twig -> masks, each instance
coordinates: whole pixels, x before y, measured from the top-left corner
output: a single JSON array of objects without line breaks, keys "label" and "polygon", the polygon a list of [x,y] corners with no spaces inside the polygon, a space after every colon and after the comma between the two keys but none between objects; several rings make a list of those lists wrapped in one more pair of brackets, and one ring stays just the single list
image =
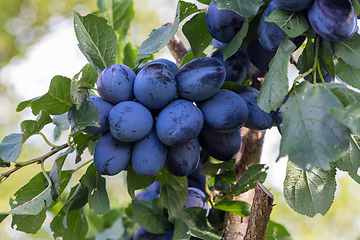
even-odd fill
[{"label": "twig", "polygon": [[49,152],[39,157],[23,162],[16,162],[16,163],[14,168],[10,170],[0,174],[0,183],[4,181],[12,174],[18,170],[24,167],[32,164],[37,163],[41,164],[43,162],[48,158],[60,151],[70,146],[66,142],[65,144],[55,147]]}]

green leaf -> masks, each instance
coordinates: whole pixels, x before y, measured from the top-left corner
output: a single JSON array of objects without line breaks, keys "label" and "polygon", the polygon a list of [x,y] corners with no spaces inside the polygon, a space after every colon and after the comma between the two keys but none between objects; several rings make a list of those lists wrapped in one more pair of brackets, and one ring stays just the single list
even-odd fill
[{"label": "green leaf", "polygon": [[360,102],[360,93],[354,91],[348,88],[342,84],[332,83],[328,83],[323,86],[327,88],[338,98],[338,99],[342,104],[345,108],[346,107],[354,103],[355,102]]},{"label": "green leaf", "polygon": [[95,240],[102,240],[113,239],[117,239],[125,233],[125,227],[123,221],[121,217],[118,217],[114,223],[110,227],[105,230],[101,232],[98,232],[92,235],[93,236],[95,237]]},{"label": "green leaf", "polygon": [[208,5],[211,3],[211,0],[197,0],[198,2]]},{"label": "green leaf", "polygon": [[226,81],[225,81],[222,86],[221,89],[226,89],[232,91],[236,93],[239,93],[244,90],[247,86],[245,85],[241,85],[234,82]]},{"label": "green leaf", "polygon": [[66,216],[66,226],[64,230],[62,235],[64,240],[78,240],[85,239],[85,237],[88,231],[88,227],[87,220],[85,215],[81,209],[76,209],[78,210],[73,210],[68,212]]},{"label": "green leaf", "polygon": [[353,37],[348,40],[344,42],[340,42],[332,43],[333,48],[334,50],[334,54],[339,58],[340,58],[346,63],[355,68],[360,69],[360,60],[359,62],[360,54],[360,35],[356,32]]},{"label": "green leaf", "polygon": [[160,182],[161,186],[160,197],[164,198],[164,205],[167,210],[168,208],[169,219],[173,219],[178,212],[182,210],[187,200],[188,190],[187,191],[188,183],[186,177],[178,177],[170,174],[167,170],[163,169],[156,175],[156,181]]},{"label": "green leaf", "polygon": [[52,120],[49,115],[45,112],[40,112],[35,121],[33,120],[26,120],[21,123],[22,140],[22,144],[23,143],[31,136],[39,133],[43,128],[47,124],[52,122]]},{"label": "green leaf", "polygon": [[350,145],[348,153],[342,158],[336,161],[335,163],[337,168],[341,169],[340,170],[348,172],[348,173],[356,182],[360,184],[360,177],[358,173],[360,166],[360,140],[358,136],[356,136],[352,135],[350,139]]},{"label": "green leaf", "polygon": [[4,138],[1,142],[0,145],[0,159],[6,163],[12,162],[16,160],[19,156],[21,152],[22,148],[22,135],[19,133],[12,133]]},{"label": "green leaf", "polygon": [[190,239],[189,228],[187,224],[187,223],[182,220],[178,218],[176,218],[174,222],[174,228],[173,239],[183,240],[187,240]]},{"label": "green leaf", "polygon": [[88,91],[89,88],[93,87],[96,82],[97,82],[98,74],[96,70],[92,65],[88,64],[86,64],[79,73],[75,75],[73,79],[71,80],[70,89],[70,93],[72,101],[75,104],[77,109],[80,108],[81,105],[84,100],[85,99],[90,97]]},{"label": "green leaf", "polygon": [[232,170],[234,168],[235,164],[235,159],[228,161],[223,161],[213,162],[211,158],[211,161],[210,161],[206,161],[202,166],[202,168],[200,172],[201,174],[213,176],[217,174],[220,169]]},{"label": "green leaf", "polygon": [[70,124],[68,120],[68,114],[66,113],[63,114],[54,116],[52,119],[53,124],[55,125],[54,132],[54,139],[57,140],[58,140],[62,131],[67,130],[70,128]]},{"label": "green leaf", "polygon": [[99,0],[98,5],[100,10],[108,20],[110,24],[120,36],[121,39],[124,39],[127,35],[128,30],[130,27],[132,21],[133,21],[135,13],[134,14],[133,1],[131,0]]},{"label": "green leaf", "polygon": [[359,78],[360,80],[360,69],[357,69],[346,63],[340,59],[338,59],[338,61],[335,67],[337,76],[343,81],[353,87],[360,89],[360,83]]},{"label": "green leaf", "polygon": [[189,2],[181,1],[181,0],[179,1],[180,5],[180,17],[179,21],[181,22],[187,17],[194,13],[199,12],[199,10],[195,4]]},{"label": "green leaf", "polygon": [[105,178],[100,175],[96,170],[94,166],[94,164],[90,164],[84,176],[84,178],[85,184],[88,189],[88,200],[90,208],[93,209],[96,214],[104,215],[105,214],[109,213],[110,209],[109,201],[106,189],[106,183]]},{"label": "green leaf", "polygon": [[285,240],[293,240],[291,236],[284,226],[278,223],[274,222],[270,220],[267,227],[265,240],[267,240],[267,238],[270,237],[270,236],[274,238],[270,238],[268,239]]},{"label": "green leaf", "polygon": [[259,9],[264,3],[262,0],[235,0],[231,1],[227,0],[213,0],[214,4],[216,5],[218,9],[228,9],[236,12],[240,15],[244,17],[251,17],[257,13]]},{"label": "green leaf", "polygon": [[142,189],[147,187],[155,181],[155,176],[149,177],[145,177],[137,175],[132,166],[132,164],[128,164],[127,169],[127,186],[128,192],[131,198],[134,199],[135,197],[135,190]]},{"label": "green leaf", "polygon": [[81,156],[86,148],[90,145],[91,142],[96,141],[97,141],[98,137],[99,136],[94,136],[90,134],[84,134],[83,132],[79,131],[77,131],[73,136],[74,144],[75,142],[76,152],[76,156],[75,163],[77,163],[81,161]]},{"label": "green leaf", "polygon": [[356,0],[351,0],[351,2],[354,8],[354,11],[355,15],[359,15],[360,13],[360,3]]},{"label": "green leaf", "polygon": [[334,117],[339,121],[350,129],[352,133],[355,133],[360,134],[360,102],[355,102],[355,103],[345,108],[329,108],[330,114]]},{"label": "green leaf", "polygon": [[320,47],[320,66],[329,74],[333,77],[335,77],[335,67],[333,59],[333,53],[331,45],[331,42],[325,39],[321,38]]},{"label": "green leaf", "polygon": [[215,232],[215,230],[208,227],[208,225],[206,215],[206,210],[200,207],[191,207],[183,209],[181,212],[178,213],[177,217],[187,223],[188,226],[190,230],[191,235],[201,239],[212,240],[218,240],[222,238],[221,233]]},{"label": "green leaf", "polygon": [[63,207],[63,208],[60,212],[68,213],[69,211],[82,208],[86,204],[88,203],[88,189],[82,181],[75,186],[71,188],[71,190],[67,200]]},{"label": "green leaf", "polygon": [[139,50],[138,49],[138,54],[150,54],[158,52],[161,49],[167,45],[167,44],[173,37],[177,31],[179,26],[180,14],[180,3],[178,3],[175,18],[172,24],[170,25],[163,26],[157,29],[152,30],[152,31],[149,36],[142,44]]},{"label": "green leaf", "polygon": [[228,58],[230,57],[238,51],[242,44],[244,37],[247,35],[249,26],[248,19],[245,19],[243,24],[240,30],[235,36],[227,45],[222,48],[223,57],[224,61]]},{"label": "green leaf", "polygon": [[215,180],[214,187],[218,190],[226,193],[230,191],[231,184],[235,182],[236,180],[236,176],[234,171],[225,171],[225,172],[218,174],[215,176]]},{"label": "green leaf", "polygon": [[256,181],[263,183],[265,181],[267,174],[268,167],[267,167],[263,164],[254,164],[249,167],[240,178],[237,183],[233,186],[232,191],[225,195],[228,197],[240,195],[240,194],[245,192],[256,187]]},{"label": "green leaf", "polygon": [[133,199],[132,202],[133,209],[134,213],[134,217],[136,221],[137,222],[145,229],[151,233],[160,234],[164,233],[166,229],[170,228],[170,224],[167,220],[166,217],[159,213],[153,209],[149,202],[141,200]]},{"label": "green leaf", "polygon": [[13,215],[12,220],[11,227],[14,228],[16,224],[16,230],[24,232],[28,234],[33,234],[37,233],[40,229],[46,218],[46,211],[45,209],[36,215]]},{"label": "green leaf", "polygon": [[51,206],[52,202],[52,193],[51,195],[52,186],[51,181],[46,188],[45,185],[45,177],[43,173],[39,173],[34,177],[25,185],[16,192],[9,202],[12,209],[9,211],[0,213],[1,214],[5,214],[28,215],[36,215],[40,213],[44,208]]},{"label": "green leaf", "polygon": [[309,27],[309,23],[302,13],[298,12],[294,12],[285,10],[279,7],[277,7],[268,15],[270,16],[265,17],[265,21],[274,23],[278,25],[289,37],[294,38],[299,36],[305,32]]},{"label": "green leaf", "polygon": [[198,57],[207,47],[211,42],[213,38],[212,37],[208,31],[207,28],[205,21],[205,13],[199,13],[195,15],[190,19],[190,20],[185,23],[182,29],[183,32],[190,44],[193,53],[195,57]]},{"label": "green leaf", "polygon": [[[190,52],[186,54],[184,55],[186,56],[184,56],[180,67],[186,63],[194,59],[195,59],[195,57],[193,53],[194,52]],[[207,56],[203,53],[201,53],[199,57],[205,57]]]},{"label": "green leaf", "polygon": [[291,208],[295,211],[310,217],[314,217],[318,213],[325,215],[333,203],[336,186],[336,182],[335,178],[336,170],[333,166],[327,171],[320,168],[313,168],[311,172],[300,168],[290,161],[289,161],[287,166],[286,175],[284,183],[284,197]]},{"label": "green leaf", "polygon": [[290,160],[301,168],[310,170],[314,167],[320,167],[326,170],[330,169],[329,161],[340,159],[347,151],[349,147],[350,132],[346,127],[330,114],[328,108],[333,107],[342,107],[340,101],[326,88],[318,84],[314,86],[304,80],[300,85],[296,86],[294,90],[280,110],[282,114],[282,120],[281,129],[282,135],[279,158],[288,155]]},{"label": "green leaf", "polygon": [[76,108],[72,108],[71,113],[71,123],[74,125],[72,126],[81,130],[88,126],[91,126],[100,127],[100,117],[97,109],[93,103],[89,101],[85,100],[84,100],[81,105],[82,106],[78,109]]},{"label": "green leaf", "polygon": [[53,188],[52,195],[53,193],[53,200],[55,200],[59,197],[60,193],[60,182],[62,179],[62,168],[66,159],[67,156],[74,151],[74,148],[69,148],[64,152],[60,153],[56,158],[52,168],[49,174],[49,176],[52,182]]},{"label": "green leaf", "polygon": [[282,103],[284,99],[288,92],[288,79],[287,75],[288,69],[288,64],[290,60],[290,54],[294,51],[296,47],[294,43],[288,39],[285,38],[281,43],[274,57],[271,61],[269,65],[269,71],[265,78],[264,82],[258,96],[258,104],[262,110],[266,112],[270,112],[272,110],[276,110]]},{"label": "green leaf", "polygon": [[248,203],[243,201],[238,201],[222,200],[214,205],[213,208],[225,211],[234,213],[240,216],[245,217],[249,216],[251,211],[251,204]]},{"label": "green leaf", "polygon": [[74,16],[74,27],[77,39],[78,39],[80,49],[91,64],[98,70],[102,71],[106,67],[115,63],[115,61],[117,50],[117,38],[113,28],[107,24],[107,20],[104,18],[96,16],[92,14],[83,17],[77,12],[73,10]]},{"label": "green leaf", "polygon": [[4,162],[0,157],[0,167],[2,167],[6,168],[11,166],[12,165],[8,162]]},{"label": "green leaf", "polygon": [[66,112],[71,108],[72,104],[70,93],[70,84],[71,80],[69,78],[61,76],[56,76],[52,78],[50,84],[50,88],[46,94],[32,101],[31,104],[32,111],[34,115],[38,115],[40,111],[45,111],[52,115],[60,115]]},{"label": "green leaf", "polygon": [[132,69],[134,69],[136,65],[137,52],[139,48],[138,46],[133,46],[130,41],[125,45],[123,53],[123,64],[124,64]]},{"label": "green leaf", "polygon": [[9,215],[7,214],[0,214],[0,223]]},{"label": "green leaf", "polygon": [[34,98],[20,102],[17,107],[16,110],[16,112],[20,112],[24,110],[25,108],[30,107],[31,107],[31,103],[35,100],[41,97],[36,97]]},{"label": "green leaf", "polygon": [[314,57],[315,46],[314,39],[308,39],[307,43],[298,60],[298,64],[297,66],[299,70],[299,73],[302,74],[306,72],[307,70],[311,69],[313,65]]}]

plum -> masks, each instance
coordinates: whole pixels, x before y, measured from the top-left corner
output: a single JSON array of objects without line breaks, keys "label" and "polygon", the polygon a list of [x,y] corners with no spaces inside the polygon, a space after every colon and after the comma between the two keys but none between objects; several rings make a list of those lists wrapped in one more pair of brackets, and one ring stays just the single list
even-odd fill
[{"label": "plum", "polygon": [[204,122],[204,118],[201,110],[197,107],[191,102],[183,99],[177,99],[172,102],[164,108],[161,111],[158,116],[156,124],[156,132],[160,141],[169,146],[174,146],[183,145],[188,143],[196,137],[200,132]]},{"label": "plum", "polygon": [[223,59],[223,55],[221,49],[218,49],[210,55],[210,56],[215,58],[222,62],[225,68],[226,74],[226,76],[225,81],[236,82],[234,83],[242,84],[246,79],[246,74],[249,70],[251,66],[251,63],[245,51],[239,51],[234,54],[230,57],[224,61]]},{"label": "plum", "polygon": [[152,191],[147,190],[143,190],[141,191],[140,192],[136,194],[136,198],[139,200],[143,200],[148,201],[151,205],[153,200],[153,199],[157,198],[159,195],[160,194]]},{"label": "plum", "polygon": [[122,101],[132,100],[134,99],[133,90],[134,81],[136,76],[134,72],[130,68],[125,65],[121,64],[114,64],[105,68],[100,74],[97,80],[97,87],[98,93],[100,97],[109,102],[115,105],[116,104]]},{"label": "plum", "polygon": [[265,21],[265,17],[266,17],[277,7],[278,7],[275,3],[271,2],[270,2],[263,12],[257,28],[258,40],[262,47],[269,51],[273,52],[277,52],[276,51],[283,39],[287,37],[287,35],[279,26],[274,23]]},{"label": "plum", "polygon": [[165,168],[172,174],[179,177],[188,175],[195,171],[199,163],[200,151],[199,142],[197,138],[188,143],[184,145],[176,146],[172,147],[168,147],[168,151],[165,163]]},{"label": "plum", "polygon": [[224,161],[228,161],[234,158],[235,154],[240,150],[242,141],[239,129],[233,132],[226,133],[222,133],[216,132],[212,130],[205,124],[198,137],[201,147],[212,157],[219,160]]},{"label": "plum", "polygon": [[197,102],[197,106],[199,107],[202,112],[204,116],[204,123],[215,131],[222,132],[231,132],[238,129],[244,125],[248,117],[248,108],[246,102],[237,94],[229,90],[224,89],[220,89],[215,95],[210,98],[200,102]]},{"label": "plum", "polygon": [[195,171],[188,175],[187,176],[188,183],[188,187],[192,187],[200,189],[201,191],[205,192],[206,179],[206,175],[200,174],[200,172],[202,168],[202,164],[200,162],[195,170]]},{"label": "plum", "polygon": [[274,121],[275,115],[274,117],[274,112],[268,113],[262,110],[257,104],[257,99],[259,92],[259,91],[254,88],[250,87],[246,87],[246,88],[239,93],[238,93],[245,101],[248,107],[249,113],[248,118],[244,126],[253,130],[263,130],[271,128]]},{"label": "plum", "polygon": [[143,227],[139,226],[137,230],[134,233],[132,239],[135,240],[172,240],[173,236],[173,230],[168,230],[163,234],[157,234],[151,233],[144,229]]},{"label": "plum", "polygon": [[108,119],[109,119],[110,131],[114,137],[121,141],[128,142],[134,142],[140,140],[146,136],[151,131],[153,123],[152,115],[148,109],[140,103],[132,101],[123,101],[114,106],[110,111]]},{"label": "plum", "polygon": [[187,201],[185,204],[184,208],[191,207],[202,207],[202,208],[207,210],[206,216],[208,216],[210,209],[210,208],[206,201],[206,195],[199,189],[191,187],[188,187],[188,196]]},{"label": "plum", "polygon": [[160,142],[156,134],[156,132],[153,128],[146,137],[139,141],[134,143],[131,160],[134,169],[136,173],[140,176],[155,176],[162,168],[165,162],[167,154],[167,146]]},{"label": "plum", "polygon": [[108,117],[110,110],[115,106],[101,98],[102,97],[93,96],[88,99],[88,101],[92,103],[97,110],[99,114],[99,115],[100,120],[98,128],[97,126],[89,126],[85,127],[82,131],[88,134],[98,135],[106,132],[109,131],[109,126]]},{"label": "plum", "polygon": [[272,0],[273,3],[286,10],[291,11],[300,11],[306,9],[309,5],[310,7],[311,3],[315,0],[301,0],[303,1],[295,0]]},{"label": "plum", "polygon": [[213,46],[217,49],[220,49],[228,44],[226,43],[224,43],[219,41],[214,38],[213,38],[211,44],[212,42]]},{"label": "plum", "polygon": [[241,28],[245,20],[246,19],[233,11],[225,9],[221,9],[219,10],[215,4],[211,2],[206,12],[205,19],[206,24],[208,31],[213,38],[221,42],[225,43],[229,43],[234,37]]},{"label": "plum", "polygon": [[122,171],[126,167],[130,160],[133,143],[122,142],[114,138],[109,131],[101,136],[96,144],[94,152],[94,165],[96,170],[102,175],[111,175],[109,176],[115,175]]},{"label": "plum", "polygon": [[316,32],[322,37],[330,41],[335,42],[342,42],[347,40],[351,38],[357,30],[357,17],[354,13],[354,9],[350,1],[351,0],[314,0],[308,11],[308,18],[311,25]]},{"label": "plum", "polygon": [[174,73],[169,66],[163,63],[152,63],[143,67],[138,73],[135,79],[134,84],[134,94],[136,99],[145,106],[151,109],[158,109],[162,108],[166,105],[173,100],[177,92],[177,90]]},{"label": "plum", "polygon": [[214,58],[210,57],[203,57],[195,59],[188,62],[181,67],[175,76],[176,84],[177,82],[178,93],[180,97],[192,101],[201,101],[206,99],[210,97],[216,93],[221,87],[224,82],[226,77],[226,73],[224,65],[218,60]]},{"label": "plum", "polygon": [[138,73],[141,69],[150,64],[155,63],[163,63],[169,66],[174,74],[176,74],[178,70],[178,69],[177,65],[173,62],[167,59],[163,58],[158,58],[160,59],[156,59],[149,62],[143,65],[137,72]]},{"label": "plum", "polygon": [[274,56],[275,56],[275,53],[265,49],[259,42],[258,39],[250,44],[249,45],[246,50],[245,50],[249,58],[249,59],[253,65],[261,70],[265,71],[269,71],[269,64]]}]

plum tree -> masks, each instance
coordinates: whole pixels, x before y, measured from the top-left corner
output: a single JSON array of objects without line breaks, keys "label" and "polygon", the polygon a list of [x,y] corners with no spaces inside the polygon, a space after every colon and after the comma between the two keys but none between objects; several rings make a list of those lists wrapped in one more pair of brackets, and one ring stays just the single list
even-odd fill
[{"label": "plum tree", "polygon": [[302,1],[294,0],[273,0],[273,4],[274,3],[278,6],[289,11],[300,11],[305,9],[311,5],[314,0],[306,0]]},{"label": "plum tree", "polygon": [[[54,239],[186,239],[233,239],[241,235],[246,239],[291,239],[287,233],[275,231],[270,218],[274,197],[263,185],[269,167],[259,163],[265,131],[276,124],[281,132],[279,158],[289,157],[284,182],[284,198],[295,212],[312,217],[319,213],[325,215],[335,198],[337,169],[347,172],[355,181],[360,182],[358,174],[360,147],[359,132],[360,84],[356,79],[360,79],[360,35],[354,32],[354,17],[360,13],[360,4],[356,1],[315,0],[309,8],[310,1],[259,1],[255,0],[231,1],[214,0],[210,1],[178,2],[174,21],[154,30],[140,46],[135,46],[128,35],[133,17],[133,0],[111,1],[98,0],[99,11],[83,16],[74,10],[74,26],[79,48],[89,62],[72,78],[57,76],[51,79],[49,89],[44,95],[20,102],[16,110],[30,109],[36,120],[26,120],[21,123],[21,132],[7,135],[0,144],[0,167],[11,167],[0,174],[0,183],[30,164],[39,164],[42,172],[35,176],[10,199],[11,210],[0,213],[0,222],[12,214],[12,226],[21,231],[33,234],[41,228],[50,210],[53,217],[50,226]],[[111,206],[109,197],[106,186],[107,180],[121,172],[119,177],[125,180],[129,201],[118,210],[118,203]],[[24,162],[18,159],[23,146],[32,135],[40,135],[49,146],[49,152]],[[68,129],[67,142],[60,145],[52,144],[42,129],[49,123],[54,123],[55,140]],[[157,53],[167,44],[176,62],[158,57]],[[176,34],[180,26],[192,49],[186,49]],[[50,171],[43,162],[57,154]],[[69,159],[73,152],[75,166],[70,168]],[[298,70],[288,75],[289,64]],[[75,173],[87,167],[82,177]]]}]

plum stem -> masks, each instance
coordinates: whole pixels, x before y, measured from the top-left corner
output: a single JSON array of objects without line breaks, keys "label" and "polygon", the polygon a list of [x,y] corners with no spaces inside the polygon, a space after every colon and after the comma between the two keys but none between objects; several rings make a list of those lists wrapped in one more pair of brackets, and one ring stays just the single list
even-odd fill
[{"label": "plum stem", "polygon": [[41,136],[46,143],[48,145],[53,148],[57,147],[55,146],[57,145],[52,144],[42,132],[38,132],[40,133],[36,133]]}]

